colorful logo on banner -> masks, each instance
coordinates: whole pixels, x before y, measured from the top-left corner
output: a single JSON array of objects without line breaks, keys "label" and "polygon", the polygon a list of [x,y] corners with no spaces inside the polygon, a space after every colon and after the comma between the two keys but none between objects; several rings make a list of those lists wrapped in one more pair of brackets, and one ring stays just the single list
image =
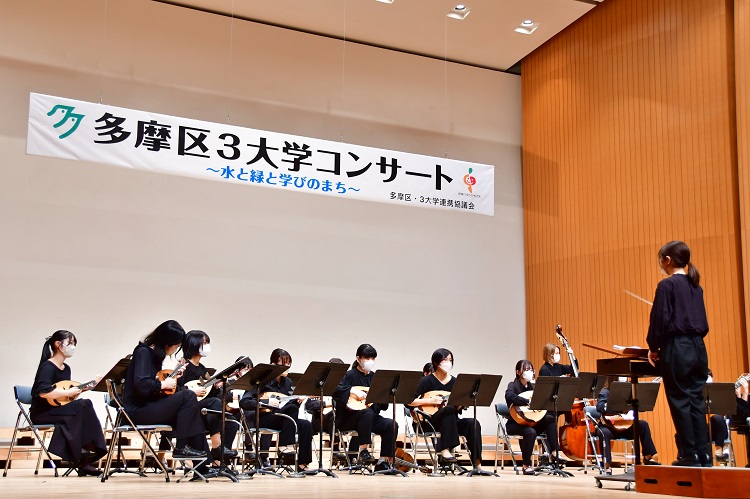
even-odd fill
[{"label": "colorful logo on banner", "polygon": [[31,93],[27,147],[27,153],[123,166],[137,169],[266,187],[403,205],[446,209],[494,215],[494,166],[387,150],[189,119]]}]

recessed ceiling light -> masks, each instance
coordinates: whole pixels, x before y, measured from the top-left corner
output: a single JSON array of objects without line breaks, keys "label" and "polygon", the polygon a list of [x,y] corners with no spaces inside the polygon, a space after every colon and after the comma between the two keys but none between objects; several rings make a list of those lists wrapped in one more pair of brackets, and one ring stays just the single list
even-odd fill
[{"label": "recessed ceiling light", "polygon": [[455,19],[462,20],[466,18],[470,12],[470,9],[466,5],[462,4],[458,4],[447,14],[447,18],[448,17]]},{"label": "recessed ceiling light", "polygon": [[375,0],[382,3],[391,4],[396,0]]},{"label": "recessed ceiling light", "polygon": [[520,23],[520,25],[513,31],[527,35],[531,35],[539,27],[540,23],[527,19]]}]

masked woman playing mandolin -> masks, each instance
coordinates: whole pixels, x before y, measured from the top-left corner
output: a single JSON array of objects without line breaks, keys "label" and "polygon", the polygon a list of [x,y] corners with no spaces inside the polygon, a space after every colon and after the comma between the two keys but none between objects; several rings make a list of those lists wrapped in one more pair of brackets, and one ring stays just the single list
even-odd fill
[{"label": "masked woman playing mandolin", "polygon": [[183,387],[194,392],[198,398],[204,397],[197,402],[201,409],[206,409],[213,411],[201,416],[211,441],[211,455],[215,465],[218,465],[221,458],[221,445],[225,446],[223,453],[225,459],[235,457],[238,453],[231,448],[239,427],[237,421],[230,413],[226,414],[227,423],[224,429],[224,438],[222,443],[221,424],[222,420],[221,381],[216,382],[208,388],[192,382],[207,379],[207,369],[200,361],[203,357],[207,357],[210,353],[210,338],[204,331],[192,330],[187,333],[182,344],[183,357],[186,361],[184,373],[178,380],[178,387]]},{"label": "masked woman playing mandolin", "polygon": [[[161,371],[163,362],[167,355],[173,355],[180,349],[185,335],[184,328],[176,321],[170,320],[161,324],[138,344],[133,352],[130,364],[126,373],[123,400],[125,408],[135,424],[166,424],[173,427],[172,435],[176,438],[176,447],[173,453],[174,458],[195,459],[206,457],[206,444],[205,431],[198,402],[195,393],[189,390],[175,390],[177,386],[177,376],[168,377],[162,381],[157,379],[157,374]],[[205,463],[198,471],[205,475]]]},{"label": "masked woman playing mandolin", "polygon": [[[280,430],[279,439],[280,450],[283,460],[288,460],[285,464],[294,464],[295,425],[293,421],[275,413],[282,413],[294,419],[296,423],[296,430],[298,434],[298,455],[297,460],[299,471],[305,471],[312,460],[312,439],[313,429],[311,422],[299,418],[299,410],[302,399],[298,397],[287,399],[283,405],[278,397],[290,397],[293,391],[292,382],[288,377],[288,370],[269,383],[261,390],[261,403],[267,404],[273,410],[260,413],[259,418],[260,427]],[[245,392],[240,402],[240,407],[246,411],[246,419],[250,425],[255,425],[255,412],[258,406],[258,395],[254,389]],[[292,358],[289,352],[278,347],[271,353],[270,360],[271,364],[286,366],[292,366]],[[260,447],[268,449],[270,438],[262,438]],[[277,396],[264,396],[264,394],[272,394]]]},{"label": "masked woman playing mandolin", "polygon": [[106,454],[106,446],[100,424],[90,400],[84,399],[76,399],[59,406],[54,403],[56,399],[77,397],[81,392],[81,388],[75,386],[67,389],[55,387],[56,383],[71,380],[71,370],[64,360],[74,355],[77,344],[76,337],[70,331],[58,330],[45,341],[41,358],[32,389],[32,401],[30,411],[30,417],[34,424],[55,424],[55,429],[49,447],[50,452],[73,464],[81,476],[89,475],[96,476],[100,473],[92,464]]},{"label": "masked woman playing mandolin", "polygon": [[[608,471],[611,466],[611,451],[610,444],[612,437],[633,439],[633,430],[632,423],[625,428],[618,430],[616,426],[609,424],[600,425],[597,431],[601,435],[604,448],[604,455],[605,467]],[[657,453],[648,422],[639,418],[639,429],[640,441],[643,454],[643,464],[648,465],[660,465],[655,459]],[[607,411],[607,402],[610,390],[608,390],[614,378],[609,376],[598,397],[596,406],[596,410],[602,415],[603,419],[609,414]]]},{"label": "masked woman playing mandolin", "polygon": [[336,427],[342,430],[356,430],[358,434],[359,447],[358,462],[365,465],[375,463],[376,460],[367,449],[371,442],[371,433],[375,433],[381,436],[381,449],[380,456],[381,460],[375,468],[384,469],[390,466],[384,461],[392,461],[395,451],[394,446],[394,425],[398,429],[398,425],[391,419],[380,416],[380,412],[387,409],[389,404],[381,404],[377,403],[367,406],[363,405],[374,376],[373,369],[377,352],[371,344],[363,344],[358,347],[352,367],[343,377],[333,395],[336,409]]},{"label": "masked woman playing mandolin", "polygon": [[[558,447],[558,441],[555,422],[552,414],[546,413],[542,417],[540,413],[538,422],[527,422],[519,423],[514,418],[507,420],[506,427],[509,434],[521,436],[521,446],[523,466],[523,474],[528,475],[536,475],[531,466],[531,458],[536,438],[539,433],[546,433],[551,459]],[[525,392],[533,391],[534,368],[532,363],[527,360],[521,360],[517,362],[515,371],[516,375],[514,380],[509,383],[505,395],[506,402],[509,407],[515,408],[517,413],[520,408],[528,406],[529,399],[521,396]]]},{"label": "masked woman playing mandolin", "polygon": [[478,470],[481,466],[481,452],[482,448],[480,423],[472,418],[459,418],[458,414],[462,409],[446,404],[446,397],[452,389],[456,378],[450,375],[454,360],[452,352],[444,348],[439,348],[432,353],[431,362],[435,370],[432,374],[426,375],[420,380],[414,400],[410,405],[420,410],[422,417],[429,421],[433,428],[441,434],[441,438],[436,442],[436,449],[439,454],[438,458],[441,463],[456,463],[456,458],[452,455],[451,450],[459,445],[459,435],[466,437],[473,464]]}]

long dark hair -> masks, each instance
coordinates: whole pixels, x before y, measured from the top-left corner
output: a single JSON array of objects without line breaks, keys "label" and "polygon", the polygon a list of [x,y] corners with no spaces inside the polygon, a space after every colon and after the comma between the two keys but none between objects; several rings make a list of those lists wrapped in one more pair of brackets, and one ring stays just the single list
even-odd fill
[{"label": "long dark hair", "polygon": [[[361,344],[358,348],[356,352],[356,356],[362,358],[377,358],[377,351],[372,345],[368,344]],[[353,369],[357,367],[357,361],[356,358],[352,365]]]},{"label": "long dark hair", "polygon": [[453,357],[453,361],[455,364],[455,358],[450,350],[443,348],[437,348],[433,353],[431,357],[431,361],[433,369],[437,369],[437,367],[443,360],[449,356]]},{"label": "long dark hair", "polygon": [[62,342],[66,340],[75,345],[77,344],[77,340],[75,336],[72,332],[65,330],[58,330],[50,336],[46,338],[43,349],[40,361],[40,365],[51,358],[56,352],[57,349],[54,344],[59,341]]},{"label": "long dark hair", "polygon": [[695,286],[699,285],[700,279],[699,271],[691,261],[691,252],[687,244],[681,241],[671,241],[663,246],[659,251],[658,254],[660,261],[669,256],[677,268],[681,268],[688,267],[688,271],[687,276],[690,282]]},{"label": "long dark hair", "polygon": [[270,360],[271,364],[277,364],[284,363],[288,360],[291,365],[292,361],[292,358],[289,352],[281,348],[277,348],[271,353]]},{"label": "long dark hair", "polygon": [[153,331],[144,338],[143,342],[146,346],[153,347],[154,350],[162,360],[166,357],[166,348],[175,345],[181,345],[185,336],[185,332],[182,326],[176,320],[168,320],[161,324]]},{"label": "long dark hair", "polygon": [[188,360],[199,353],[204,342],[210,343],[210,338],[205,332],[198,330],[191,330],[186,334],[182,343],[183,357]]}]

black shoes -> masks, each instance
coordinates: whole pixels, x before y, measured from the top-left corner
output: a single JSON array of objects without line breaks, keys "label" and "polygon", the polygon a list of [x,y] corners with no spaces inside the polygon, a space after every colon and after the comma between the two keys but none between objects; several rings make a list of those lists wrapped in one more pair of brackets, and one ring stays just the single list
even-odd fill
[{"label": "black shoes", "polygon": [[377,459],[373,456],[371,454],[368,450],[364,449],[359,452],[358,457],[358,463],[362,465],[368,465],[376,463]]},{"label": "black shoes", "polygon": [[534,469],[532,468],[524,468],[523,471],[523,475],[534,476],[536,476],[536,473]]},{"label": "black shoes", "polygon": [[390,466],[388,462],[384,461],[380,461],[375,465],[374,470],[375,471],[384,471],[390,469]]},{"label": "black shoes", "polygon": [[652,458],[648,458],[650,459],[644,459],[643,464],[646,465],[661,465],[661,463],[657,461]]},{"label": "black shoes", "polygon": [[713,465],[713,460],[710,454],[701,454],[699,457],[700,466],[703,467],[712,467]]},{"label": "black shoes", "polygon": [[[225,459],[230,459],[235,457],[238,455],[237,451],[223,447],[223,455]],[[213,459],[217,461],[221,459],[221,448],[215,448],[211,450],[211,455]]]},{"label": "black shoes", "polygon": [[439,455],[438,458],[438,462],[441,464],[454,464],[458,461],[456,457],[451,455],[449,456]]},{"label": "black shoes", "polygon": [[678,459],[672,462],[672,466],[695,467],[700,467],[701,463],[697,455],[693,454],[693,455],[679,457]]},{"label": "black shoes", "polygon": [[191,459],[206,458],[206,452],[196,450],[188,445],[185,445],[185,447],[181,449],[175,449],[173,452],[173,458],[181,460],[186,459]]}]

